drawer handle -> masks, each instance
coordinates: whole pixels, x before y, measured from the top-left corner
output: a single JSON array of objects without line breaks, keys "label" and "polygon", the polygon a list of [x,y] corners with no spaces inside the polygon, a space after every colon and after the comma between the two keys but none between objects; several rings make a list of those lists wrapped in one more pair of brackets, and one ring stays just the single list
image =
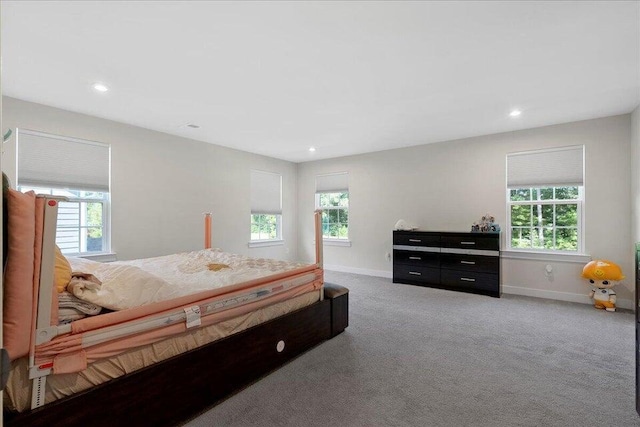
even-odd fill
[{"label": "drawer handle", "polygon": [[462,281],[471,282],[475,282],[476,280],[472,278],[461,277],[460,280]]},{"label": "drawer handle", "polygon": [[422,273],[418,272],[409,271],[410,276],[411,275],[415,275],[420,276],[421,274]]},{"label": "drawer handle", "polygon": [[417,256],[409,256],[409,259],[412,260],[421,260],[421,257]]},{"label": "drawer handle", "polygon": [[477,262],[471,261],[467,261],[461,260],[460,263],[462,264],[475,265],[476,263]]},{"label": "drawer handle", "polygon": [[419,239],[409,239],[409,242],[421,243],[421,240]]},{"label": "drawer handle", "polygon": [[461,241],[460,244],[465,245],[475,245],[475,242]]}]

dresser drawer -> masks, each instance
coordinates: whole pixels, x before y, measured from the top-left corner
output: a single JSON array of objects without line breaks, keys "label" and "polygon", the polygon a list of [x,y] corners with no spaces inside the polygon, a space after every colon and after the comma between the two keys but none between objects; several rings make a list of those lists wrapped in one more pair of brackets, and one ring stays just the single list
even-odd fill
[{"label": "dresser drawer", "polygon": [[473,255],[451,254],[440,254],[440,264],[442,269],[469,271],[474,272],[491,273],[496,274],[499,272],[500,262],[500,258],[497,256],[481,256]]},{"label": "dresser drawer", "polygon": [[459,235],[453,234],[448,235],[443,235],[442,238],[441,244],[443,248],[469,249],[484,250],[492,250],[499,251],[499,234],[491,235],[484,235],[480,234],[476,235],[468,234],[463,234]]},{"label": "dresser drawer", "polygon": [[402,264],[438,268],[440,264],[440,253],[425,252],[398,250],[393,250],[393,258],[394,264]]},{"label": "dresser drawer", "polygon": [[438,234],[419,233],[403,232],[399,232],[395,231],[393,235],[393,245],[413,246],[434,247],[440,247],[440,235]]},{"label": "dresser drawer", "polygon": [[421,283],[438,284],[440,283],[440,268],[435,268],[406,265],[398,264],[400,265],[394,265],[393,274],[393,282]]},{"label": "dresser drawer", "polygon": [[441,284],[461,288],[497,292],[499,291],[499,277],[497,274],[493,274],[473,272],[452,270],[443,269],[441,272]]}]

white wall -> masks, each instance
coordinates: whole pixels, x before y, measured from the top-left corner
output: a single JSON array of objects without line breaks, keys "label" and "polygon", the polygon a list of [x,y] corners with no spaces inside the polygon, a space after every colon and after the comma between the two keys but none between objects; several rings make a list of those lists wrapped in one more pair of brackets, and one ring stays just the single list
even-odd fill
[{"label": "white wall", "polygon": [[[149,257],[202,248],[204,243],[203,230],[203,212],[213,212],[213,246],[222,248],[226,251],[253,256],[295,260],[297,252],[297,235],[296,198],[297,165],[292,163],[174,136],[141,128],[3,96],[3,128],[21,128],[112,144],[111,186],[112,208],[112,250],[122,259]],[[281,173],[283,177],[283,235],[286,245],[266,248],[247,248],[250,235],[250,169]],[[15,137],[3,147],[2,170],[15,180]]]},{"label": "white wall", "polygon": [[[313,223],[308,213],[314,209],[315,175],[343,171],[349,172],[350,207],[350,247],[325,246],[325,264],[331,268],[391,277],[392,264],[384,255],[392,250],[392,228],[398,219],[403,219],[425,230],[468,231],[471,224],[487,212],[493,214],[499,224],[504,225],[506,216],[505,191],[506,153],[528,150],[582,144],[586,146],[585,242],[586,252],[596,258],[610,259],[620,264],[629,278],[627,285],[616,287],[621,306],[632,306],[632,249],[629,237],[631,232],[630,175],[630,114],[560,125],[347,157],[299,164],[298,173],[299,250],[301,259],[311,260],[313,256]],[[576,301],[587,302],[588,287],[580,276],[583,262],[518,260],[502,258],[502,281],[506,292]],[[544,273],[545,264],[553,264],[553,280],[549,280]]]}]

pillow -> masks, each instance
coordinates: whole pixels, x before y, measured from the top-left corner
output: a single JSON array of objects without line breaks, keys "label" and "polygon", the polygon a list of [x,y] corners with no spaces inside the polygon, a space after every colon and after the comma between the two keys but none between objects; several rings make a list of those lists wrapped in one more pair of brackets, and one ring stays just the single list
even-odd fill
[{"label": "pillow", "polygon": [[55,247],[55,261],[54,280],[54,284],[56,288],[59,293],[64,291],[69,283],[71,279],[71,274],[72,272],[70,264],[57,245]]},{"label": "pillow", "polygon": [[4,274],[4,310],[3,321],[4,343],[11,361],[29,353],[32,319],[34,264],[35,219],[35,193],[29,192],[24,194],[9,188],[7,195],[8,225],[8,247],[7,262]]}]

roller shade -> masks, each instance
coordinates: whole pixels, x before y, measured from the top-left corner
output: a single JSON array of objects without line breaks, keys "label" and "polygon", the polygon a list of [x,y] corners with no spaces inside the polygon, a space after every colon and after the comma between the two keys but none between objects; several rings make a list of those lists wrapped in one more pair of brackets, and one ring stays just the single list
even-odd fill
[{"label": "roller shade", "polygon": [[282,214],[282,178],[280,174],[260,171],[251,170],[251,214]]},{"label": "roller shade", "polygon": [[64,137],[26,130],[17,130],[17,185],[23,185],[58,188],[65,188],[88,191],[109,192],[110,152],[109,145],[100,143]]},{"label": "roller shade", "polygon": [[316,193],[335,193],[348,192],[348,172],[341,172],[339,173],[325,174],[316,176]]},{"label": "roller shade", "polygon": [[584,146],[573,146],[554,149],[507,154],[507,188],[542,187],[578,186],[584,185]]}]

